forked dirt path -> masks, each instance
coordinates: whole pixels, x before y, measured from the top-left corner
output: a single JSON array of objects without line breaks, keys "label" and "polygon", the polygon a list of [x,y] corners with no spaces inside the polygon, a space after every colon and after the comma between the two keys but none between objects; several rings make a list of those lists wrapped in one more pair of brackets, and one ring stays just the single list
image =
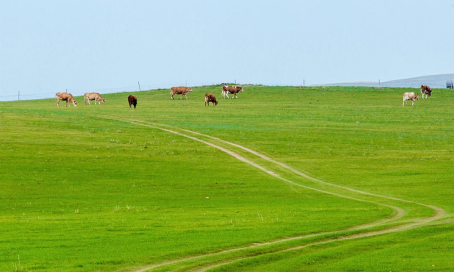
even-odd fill
[{"label": "forked dirt path", "polygon": [[[312,177],[255,151],[237,144],[230,142],[208,135],[184,129],[173,128],[169,126],[137,120],[128,120],[105,117],[108,119],[124,122],[156,129],[191,139],[217,149],[268,174],[273,177],[290,184],[300,187],[335,196],[383,206],[393,209],[396,212],[391,217],[341,230],[286,238],[263,243],[240,247],[206,254],[171,260],[140,267],[132,268],[123,271],[145,272],[156,268],[178,263],[210,257],[219,256],[229,253],[255,248],[282,243],[290,241],[327,235],[333,235],[340,234],[335,238],[327,238],[323,240],[315,242],[310,242],[303,245],[291,246],[284,249],[275,250],[267,254],[273,254],[292,250],[296,250],[311,246],[325,244],[337,241],[349,240],[402,231],[422,226],[439,219],[443,217],[445,213],[443,209],[434,206],[407,200],[370,193],[343,186],[329,183]],[[358,198],[331,191],[316,188],[298,183],[283,177],[276,173],[227,148],[218,145],[200,138],[206,138],[214,140],[227,145],[233,146],[256,156],[313,182],[338,188],[352,192],[359,195],[371,196],[377,199],[372,201]],[[412,220],[408,223],[389,227],[379,230],[372,230],[346,236],[339,235],[345,231],[358,230],[364,230],[368,228],[381,226],[404,217],[407,212],[402,208],[391,204],[380,203],[380,199],[386,199],[404,203],[419,205],[433,210],[435,214],[426,218]],[[245,256],[219,261],[212,262],[205,266],[189,271],[203,271],[237,261],[249,258],[249,256]]]}]

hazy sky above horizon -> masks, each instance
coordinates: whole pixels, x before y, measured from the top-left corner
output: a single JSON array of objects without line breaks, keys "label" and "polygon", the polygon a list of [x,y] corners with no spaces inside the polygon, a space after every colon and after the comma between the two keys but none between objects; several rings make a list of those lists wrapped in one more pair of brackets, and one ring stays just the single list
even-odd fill
[{"label": "hazy sky above horizon", "polygon": [[137,90],[139,81],[143,89],[185,85],[192,86],[228,82],[274,85],[306,85],[356,81],[380,81],[454,72],[454,0],[401,0],[343,1],[253,0],[247,1],[173,0],[161,1],[133,0],[31,1],[18,0],[12,1],[0,0],[0,100],[8,100],[19,92],[24,96],[38,96],[68,90],[78,95],[91,91],[107,92]]}]

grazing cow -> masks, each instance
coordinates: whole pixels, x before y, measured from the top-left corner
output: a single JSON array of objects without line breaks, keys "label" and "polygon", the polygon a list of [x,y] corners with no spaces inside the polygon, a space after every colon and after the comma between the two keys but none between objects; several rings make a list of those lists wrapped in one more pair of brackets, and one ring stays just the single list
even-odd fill
[{"label": "grazing cow", "polygon": [[406,105],[407,105],[407,100],[412,100],[412,106],[414,106],[414,102],[415,100],[419,100],[418,95],[413,92],[405,92],[403,95],[403,106]]},{"label": "grazing cow", "polygon": [[84,96],[84,100],[85,104],[90,104],[90,100],[95,100],[95,106],[97,101],[100,105],[102,101],[104,103],[105,103],[105,99],[98,93],[94,92],[90,93],[85,93]]},{"label": "grazing cow", "polygon": [[430,98],[432,91],[429,86],[425,85],[421,85],[421,94],[423,99],[424,99],[424,95],[425,95],[425,99]]},{"label": "grazing cow", "polygon": [[76,101],[72,95],[73,94],[67,93],[58,92],[57,94],[56,92],[56,101],[58,108],[60,100],[66,101],[66,107],[70,106],[71,102],[75,107],[77,106],[77,102]]},{"label": "grazing cow", "polygon": [[192,88],[186,87],[172,87],[171,90],[170,95],[171,93],[171,99],[174,99],[174,95],[177,94],[181,94],[180,99],[182,99],[183,94],[188,100],[187,95],[187,93],[190,92],[192,92]]},{"label": "grazing cow", "polygon": [[243,87],[237,86],[231,86],[223,85],[223,89],[221,94],[225,100],[225,97],[230,98],[228,97],[228,93],[229,93],[233,94],[232,98],[237,98],[237,93],[241,91],[242,93],[243,91]]},{"label": "grazing cow", "polygon": [[129,95],[128,98],[129,105],[130,109],[132,104],[134,107],[135,110],[137,103],[137,97],[134,95]]},{"label": "grazing cow", "polygon": [[209,106],[209,102],[213,102],[211,103],[214,104],[215,107],[218,103],[214,94],[208,93],[205,96],[205,106]]}]

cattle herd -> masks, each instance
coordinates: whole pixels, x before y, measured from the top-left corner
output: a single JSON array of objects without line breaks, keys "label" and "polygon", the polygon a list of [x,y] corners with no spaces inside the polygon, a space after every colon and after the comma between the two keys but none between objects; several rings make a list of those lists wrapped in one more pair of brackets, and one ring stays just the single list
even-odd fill
[{"label": "cattle herd", "polygon": [[[243,87],[239,86],[229,86],[225,84],[222,84],[221,96],[225,99],[226,97],[229,98],[228,94],[232,94],[232,99],[237,97],[238,92],[243,92]],[[73,104],[76,108],[77,103],[72,94],[59,92],[56,95],[56,103],[58,107],[61,100],[66,102],[66,106]],[[91,101],[95,101],[95,106],[97,104],[105,103],[105,100],[99,93],[94,92],[90,93],[84,93],[84,103],[89,105]],[[188,87],[172,87],[170,94],[173,101],[175,95],[180,95],[181,100],[183,96],[188,100],[187,93],[192,92],[192,88]],[[403,95],[403,106],[407,105],[407,101],[411,99],[413,107],[415,103],[415,100],[419,100],[418,94],[411,92],[404,92]],[[218,103],[215,96],[215,95],[208,92],[205,96],[205,106],[209,106],[210,101],[215,107]],[[432,91],[429,86],[425,85],[421,85],[421,97],[426,99],[431,97]],[[137,104],[137,97],[134,95],[129,95],[128,98],[129,107],[132,108],[133,105],[135,110]]]},{"label": "cattle herd", "polygon": [[[243,87],[237,86],[229,86],[222,83],[223,87],[221,95],[225,100],[225,97],[229,98],[228,93],[233,94],[231,99],[238,98],[237,95],[238,92],[243,92]],[[84,93],[84,104],[91,105],[90,101],[95,101],[95,105],[97,104],[105,103],[105,99],[100,94],[96,92],[90,93]],[[77,103],[72,94],[59,92],[56,95],[56,101],[58,108],[60,100],[66,101],[66,106],[71,105],[71,102],[76,108]],[[172,87],[170,93],[172,101],[175,95],[180,95],[181,100],[183,95],[188,100],[187,93],[192,92],[192,88],[188,87]],[[205,96],[205,106],[209,105],[210,101],[215,107],[218,103],[215,96],[215,95],[208,92]],[[134,95],[129,95],[128,98],[129,107],[132,108],[133,105],[135,110],[137,104],[137,97]]]}]

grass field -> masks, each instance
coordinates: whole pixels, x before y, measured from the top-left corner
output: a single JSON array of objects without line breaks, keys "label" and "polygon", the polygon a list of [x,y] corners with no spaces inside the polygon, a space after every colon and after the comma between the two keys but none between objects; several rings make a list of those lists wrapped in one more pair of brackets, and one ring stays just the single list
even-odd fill
[{"label": "grass field", "polygon": [[[222,100],[220,86],[195,87],[187,100],[170,100],[169,90],[137,92],[138,104],[135,110],[128,107],[126,93],[104,95],[106,105],[83,105],[83,97],[76,97],[78,107],[56,107],[54,99],[30,101],[0,102],[0,271],[213,271],[454,271],[454,91],[435,89],[431,99],[416,101],[416,106],[402,106],[402,93],[411,89],[337,87],[315,88],[250,86],[235,99]],[[203,98],[206,92],[214,93],[220,101],[217,107],[205,107]]]}]

